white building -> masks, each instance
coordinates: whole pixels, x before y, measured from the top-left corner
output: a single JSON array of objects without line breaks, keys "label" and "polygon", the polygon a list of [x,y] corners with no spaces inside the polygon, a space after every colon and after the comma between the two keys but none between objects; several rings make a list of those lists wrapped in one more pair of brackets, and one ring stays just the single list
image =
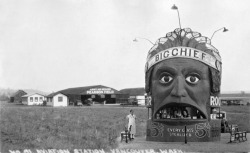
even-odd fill
[{"label": "white building", "polygon": [[30,93],[32,94],[27,94],[23,96],[22,97],[22,103],[28,105],[43,105],[43,101],[46,101],[46,97],[44,95],[37,93]]},{"label": "white building", "polygon": [[55,107],[64,106],[68,106],[69,104],[69,100],[67,96],[61,93],[53,93],[47,96],[47,105],[49,105]]}]

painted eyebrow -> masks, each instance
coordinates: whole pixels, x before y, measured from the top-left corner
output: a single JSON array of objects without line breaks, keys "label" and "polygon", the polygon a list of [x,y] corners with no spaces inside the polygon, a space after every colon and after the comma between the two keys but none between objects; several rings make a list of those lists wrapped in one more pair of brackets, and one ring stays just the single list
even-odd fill
[{"label": "painted eyebrow", "polygon": [[157,69],[156,70],[156,74],[158,74],[164,72],[168,72],[172,74],[174,74],[176,71],[176,69],[172,67],[164,66],[165,67],[161,67]]},{"label": "painted eyebrow", "polygon": [[204,73],[204,71],[199,69],[190,67],[191,68],[185,68],[182,70],[182,74],[183,72],[184,74],[191,71],[192,72],[199,73],[197,74],[203,75]]}]

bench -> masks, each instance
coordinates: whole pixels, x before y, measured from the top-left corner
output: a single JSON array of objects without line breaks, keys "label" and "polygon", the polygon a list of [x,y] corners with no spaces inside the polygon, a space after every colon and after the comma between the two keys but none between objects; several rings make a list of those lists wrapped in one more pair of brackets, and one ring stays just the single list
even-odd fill
[{"label": "bench", "polygon": [[239,141],[239,142],[243,141],[247,141],[247,131],[239,131],[239,129],[238,125],[230,125],[230,143],[233,142]]},{"label": "bench", "polygon": [[130,133],[131,129],[131,125],[129,129],[129,131],[125,126],[125,130],[121,132],[121,143],[125,138],[125,141],[127,144],[129,139],[131,142],[131,134]]}]

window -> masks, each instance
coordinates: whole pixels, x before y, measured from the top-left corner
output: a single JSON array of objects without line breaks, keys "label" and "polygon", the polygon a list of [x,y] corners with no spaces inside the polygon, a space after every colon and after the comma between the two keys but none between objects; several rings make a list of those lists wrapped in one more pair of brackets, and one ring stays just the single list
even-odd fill
[{"label": "window", "polygon": [[58,102],[62,102],[63,101],[63,97],[58,97]]},{"label": "window", "polygon": [[40,100],[41,103],[43,101],[43,97],[40,97],[39,101]]},{"label": "window", "polygon": [[38,97],[35,97],[35,102],[38,102]]},{"label": "window", "polygon": [[101,98],[105,98],[105,95],[101,95]]},{"label": "window", "polygon": [[91,98],[95,98],[95,95],[91,95]]},{"label": "window", "polygon": [[33,102],[33,97],[30,97],[30,102]]},{"label": "window", "polygon": [[111,98],[116,98],[116,95],[111,95]]}]

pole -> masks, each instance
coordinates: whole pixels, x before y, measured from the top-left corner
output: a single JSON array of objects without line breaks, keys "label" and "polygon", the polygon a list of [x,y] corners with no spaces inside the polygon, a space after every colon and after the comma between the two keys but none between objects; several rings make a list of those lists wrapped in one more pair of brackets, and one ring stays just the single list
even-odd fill
[{"label": "pole", "polygon": [[213,37],[216,32],[218,32],[218,31],[223,29],[225,27],[221,28],[215,31],[214,32],[210,39],[211,41]]},{"label": "pole", "polygon": [[185,126],[185,144],[187,144],[187,140],[186,133],[186,124]]},{"label": "pole", "polygon": [[154,43],[148,39],[147,38],[137,37],[135,38],[137,38],[146,40],[152,44],[153,46],[154,44]]},{"label": "pole", "polygon": [[179,12],[177,8],[179,22],[180,29],[181,29],[181,25]]},{"label": "pole", "polygon": [[221,119],[220,106],[219,108],[219,119]]},{"label": "pole", "polygon": [[149,106],[148,108],[148,120],[149,118]]}]

